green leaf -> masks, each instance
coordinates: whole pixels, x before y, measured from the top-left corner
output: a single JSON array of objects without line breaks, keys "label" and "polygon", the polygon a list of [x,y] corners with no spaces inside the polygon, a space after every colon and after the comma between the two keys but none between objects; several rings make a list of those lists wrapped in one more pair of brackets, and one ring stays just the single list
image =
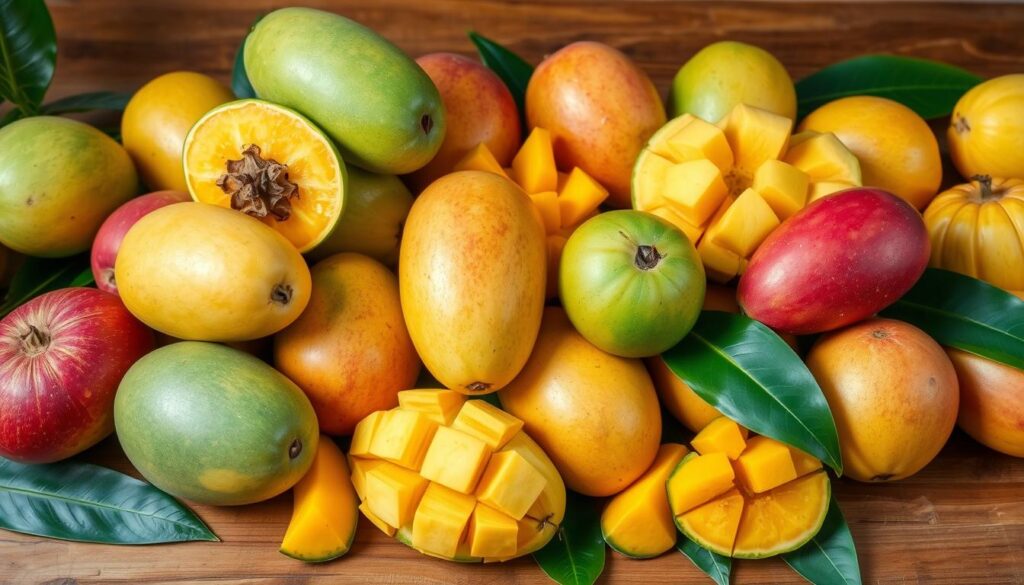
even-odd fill
[{"label": "green leaf", "polygon": [[908,322],[922,329],[943,345],[953,347],[1024,370],[1024,301],[1001,289],[974,278],[946,270],[929,268],[910,291],[895,303],[881,312],[882,316]]},{"label": "green leaf", "polygon": [[52,79],[56,62],[56,35],[51,17],[43,0],[0,0],[0,96],[8,100],[25,115],[39,114],[39,107]]},{"label": "green leaf", "polygon": [[568,491],[565,517],[555,537],[543,548],[533,554],[534,559],[543,571],[554,581],[562,585],[592,585],[604,570],[606,549],[600,526],[600,514],[597,500],[579,495]]},{"label": "green leaf", "polygon": [[796,85],[798,100],[798,117],[802,118],[821,105],[843,97],[857,95],[870,95],[888,98],[906,105],[926,119],[942,117],[951,114],[956,103],[965,92],[982,81],[980,77],[957,67],[924,59],[890,55],[866,55],[831,65],[799,81]]},{"label": "green leaf", "polygon": [[799,549],[783,555],[783,559],[798,573],[812,583],[820,583],[852,585],[860,585],[862,582],[857,554],[852,535],[833,494],[822,528],[812,540]]},{"label": "green leaf", "polygon": [[[248,38],[248,32],[246,36],[242,41],[236,53],[233,68],[231,85],[233,92],[238,99],[254,98],[257,97],[256,93],[247,75],[244,64],[244,52],[245,44]],[[263,18],[263,14],[255,20],[250,28],[250,32],[255,25]]]},{"label": "green leaf", "polygon": [[517,105],[525,133],[527,126],[525,119],[525,98],[526,90],[534,69],[531,65],[520,57],[503,46],[471,30],[468,35],[476,47],[481,59],[485,65],[497,74],[509,89]]},{"label": "green leaf", "polygon": [[756,433],[768,436],[799,448],[817,457],[841,474],[842,464],[836,427],[828,403],[812,375],[794,351],[769,328],[745,316],[705,310],[701,315],[693,329],[681,342],[662,356],[668,367],[707,402],[723,413]]},{"label": "green leaf", "polygon": [[41,110],[41,114],[58,115],[70,113],[86,112],[96,110],[123,111],[131,97],[131,94],[122,92],[99,91],[78,94],[65,97],[44,105]]},{"label": "green leaf", "polygon": [[90,267],[88,253],[68,258],[55,259],[27,258],[15,274],[3,303],[0,306],[0,319],[19,306],[44,293],[62,288],[77,286],[91,286],[95,281]]},{"label": "green leaf", "polygon": [[676,546],[677,550],[687,557],[690,561],[719,585],[728,585],[730,578],[732,559],[705,549],[691,540],[680,534],[677,540]]},{"label": "green leaf", "polygon": [[148,484],[112,470],[94,465],[72,461],[41,465],[27,465],[0,458],[0,528],[33,535],[67,540],[113,544],[145,544],[201,540],[214,541],[219,540],[193,512],[170,496]]}]

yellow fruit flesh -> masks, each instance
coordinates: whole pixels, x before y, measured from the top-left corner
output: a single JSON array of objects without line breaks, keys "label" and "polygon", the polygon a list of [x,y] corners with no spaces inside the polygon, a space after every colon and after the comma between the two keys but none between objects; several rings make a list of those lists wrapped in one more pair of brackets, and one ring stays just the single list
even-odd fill
[{"label": "yellow fruit flesh", "polygon": [[493,451],[501,448],[515,435],[522,429],[523,425],[522,421],[484,401],[476,400],[465,403],[451,425],[453,429],[458,429],[478,438],[488,444]]},{"label": "yellow fruit flesh", "polygon": [[486,145],[482,143],[475,147],[460,160],[455,166],[453,171],[476,170],[494,173],[505,178],[510,178]]},{"label": "yellow fruit flesh", "polygon": [[470,554],[475,557],[509,557],[516,553],[518,542],[518,522],[510,517],[481,503],[477,503],[470,520],[468,539],[470,546]]},{"label": "yellow fruit flesh", "polygon": [[703,455],[714,453],[725,453],[730,460],[737,460],[747,446],[745,439],[744,429],[735,422],[725,417],[721,417],[711,422],[692,439],[691,444],[697,452]]},{"label": "yellow fruit flesh", "polygon": [[475,437],[449,427],[438,428],[428,449],[420,472],[423,477],[449,488],[465,494],[473,492],[490,456],[491,451],[487,444]]},{"label": "yellow fruit flesh", "polygon": [[545,128],[534,128],[521,148],[512,161],[513,179],[528,193],[537,193],[547,191],[556,191],[558,186],[557,172],[550,133]]},{"label": "yellow fruit flesh", "polygon": [[380,520],[393,527],[403,526],[410,521],[429,482],[418,474],[385,461],[384,463],[366,472],[364,482],[364,489],[369,508]]},{"label": "yellow fruit flesh", "polygon": [[561,226],[562,222],[558,194],[554,191],[546,191],[541,193],[531,194],[530,198],[539,213],[546,232],[548,234],[557,233]]},{"label": "yellow fruit flesh", "polygon": [[540,472],[521,455],[513,450],[493,454],[481,480],[477,495],[480,501],[517,520],[522,519],[546,486],[547,480]]},{"label": "yellow fruit flesh", "polygon": [[578,224],[585,220],[588,214],[596,210],[609,196],[608,190],[578,167],[572,170],[559,190],[558,197],[560,212],[561,225],[570,226]]},{"label": "yellow fruit flesh", "polygon": [[732,489],[720,497],[708,502],[681,516],[677,520],[682,531],[689,535],[696,535],[697,542],[706,548],[720,554],[731,556],[739,527],[745,502],[742,494],[737,489]]},{"label": "yellow fruit flesh", "polygon": [[438,425],[423,413],[401,409],[396,409],[387,412],[374,432],[370,445],[369,453],[374,456],[397,464],[405,468],[415,471],[419,469],[434,432]]},{"label": "yellow fruit flesh", "polygon": [[794,549],[804,543],[808,537],[809,528],[820,527],[828,508],[830,489],[828,476],[823,472],[818,472],[790,482],[764,494],[751,497],[746,500],[732,555],[738,557],[760,557]]},{"label": "yellow fruit flesh", "polygon": [[412,528],[412,544],[415,548],[444,557],[451,557],[455,556],[475,506],[475,498],[456,492],[436,483],[431,483],[427,488],[416,510]]},{"label": "yellow fruit flesh", "polygon": [[690,454],[680,465],[680,469],[685,469],[686,473],[673,473],[667,483],[668,497],[671,510],[677,516],[683,514],[734,487],[735,472],[727,456],[723,453],[714,453],[706,455]]},{"label": "yellow fruit flesh", "polygon": [[796,478],[797,474],[789,448],[785,445],[766,437],[761,436],[752,438],[748,443],[746,449],[736,461],[735,465],[738,478],[747,491],[755,493],[761,493],[777,487]]},{"label": "yellow fruit flesh", "polygon": [[[452,390],[440,389],[424,389],[420,390],[407,390],[399,393],[399,406],[406,410],[419,411],[426,415],[433,421],[440,425],[451,425],[466,400],[465,395]],[[373,413],[382,416],[383,412]],[[355,437],[352,444],[355,445]],[[371,420],[368,416],[366,420]],[[362,455],[366,453],[358,453]]]}]

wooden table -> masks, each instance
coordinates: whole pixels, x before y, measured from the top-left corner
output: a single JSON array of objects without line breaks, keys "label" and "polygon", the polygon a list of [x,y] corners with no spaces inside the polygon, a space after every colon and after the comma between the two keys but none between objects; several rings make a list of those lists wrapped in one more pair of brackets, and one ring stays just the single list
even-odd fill
[{"label": "wooden table", "polygon": [[[465,31],[473,28],[503,43],[533,62],[568,42],[589,38],[618,46],[639,62],[665,92],[676,69],[694,50],[716,39],[729,38],[756,43],[774,52],[798,78],[834,61],[869,52],[888,52],[940,59],[988,76],[1024,71],[1024,6],[1011,4],[854,2],[775,3],[750,2],[680,3],[664,1],[614,3],[421,0],[306,1],[310,5],[332,8],[372,26],[413,55],[442,50],[472,53]],[[166,546],[116,547],[49,541],[0,531],[0,583],[151,583],[176,581],[260,584],[281,583],[546,583],[546,578],[528,558],[502,565],[466,566],[429,559],[389,539],[364,522],[348,557],[325,565],[306,566],[276,552],[290,512],[290,495],[261,504],[239,508],[195,507],[224,542]],[[835,489],[857,542],[865,583],[977,583],[1022,585],[1024,577],[1024,461],[989,451],[957,432],[941,455],[921,473],[905,481],[871,486],[839,479]],[[178,0],[174,1],[56,0],[50,2],[61,44],[53,97],[95,89],[131,90],[156,74],[175,69],[198,69],[227,80],[237,45],[253,18],[278,3],[261,0]],[[633,561],[611,554],[603,579],[607,583],[704,583],[708,580],[680,554],[672,552],[652,561]],[[736,563],[734,583],[802,582],[779,560]],[[85,455],[87,459],[130,472],[113,438]]]}]

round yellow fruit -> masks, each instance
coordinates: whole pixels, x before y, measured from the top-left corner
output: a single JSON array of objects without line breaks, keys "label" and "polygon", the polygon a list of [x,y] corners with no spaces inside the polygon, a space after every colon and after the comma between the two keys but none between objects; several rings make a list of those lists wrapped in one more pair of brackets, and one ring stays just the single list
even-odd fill
[{"label": "round yellow fruit", "polygon": [[590,496],[606,496],[618,493],[643,474],[653,462],[659,447],[661,420],[657,396],[650,378],[640,360],[624,358],[605,353],[589,343],[576,331],[561,308],[549,307],[545,309],[539,337],[530,358],[520,375],[498,393],[502,405],[511,414],[524,421],[527,432],[537,441],[552,460],[570,489]]},{"label": "round yellow fruit", "polygon": [[871,96],[854,96],[833,101],[819,108],[806,117],[799,127],[800,131],[809,130],[834,133],[847,148],[860,160],[863,186],[882,188],[896,194],[920,210],[925,208],[938,192],[942,178],[942,168],[938,143],[927,123],[910,108],[889,99]]},{"label": "round yellow fruit", "polygon": [[973,88],[961,97],[954,109],[947,134],[951,158],[961,174],[968,179],[981,174],[1009,178],[1024,179],[1024,74],[1011,74],[989,80]]},{"label": "round yellow fruit", "polygon": [[153,329],[181,339],[225,342],[255,339],[276,333],[297,319],[308,303],[311,292],[311,275],[302,256],[284,237],[258,220],[236,211],[202,203],[181,203],[159,209],[143,217],[127,232],[119,250],[114,272],[121,299],[134,315]]},{"label": "round yellow fruit", "polygon": [[123,145],[134,161],[145,183],[151,191],[162,190],[188,191],[182,165],[182,151],[186,136],[191,128],[207,111],[234,98],[230,90],[220,82],[204,74],[187,71],[179,71],[162,75],[148,82],[134,94],[125,109],[121,125]]}]

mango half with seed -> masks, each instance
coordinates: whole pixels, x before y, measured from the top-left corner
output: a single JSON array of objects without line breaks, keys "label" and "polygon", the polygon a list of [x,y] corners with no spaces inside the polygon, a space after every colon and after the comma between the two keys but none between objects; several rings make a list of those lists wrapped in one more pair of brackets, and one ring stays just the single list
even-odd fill
[{"label": "mango half with seed", "polygon": [[564,516],[566,497],[564,483],[547,454],[522,430],[524,422],[482,400],[467,400],[465,396],[452,390],[412,390],[400,392],[398,408],[371,413],[356,426],[349,455],[353,484],[361,501],[359,509],[378,529],[425,554],[459,562],[488,562],[509,560],[539,550],[555,535]]}]

